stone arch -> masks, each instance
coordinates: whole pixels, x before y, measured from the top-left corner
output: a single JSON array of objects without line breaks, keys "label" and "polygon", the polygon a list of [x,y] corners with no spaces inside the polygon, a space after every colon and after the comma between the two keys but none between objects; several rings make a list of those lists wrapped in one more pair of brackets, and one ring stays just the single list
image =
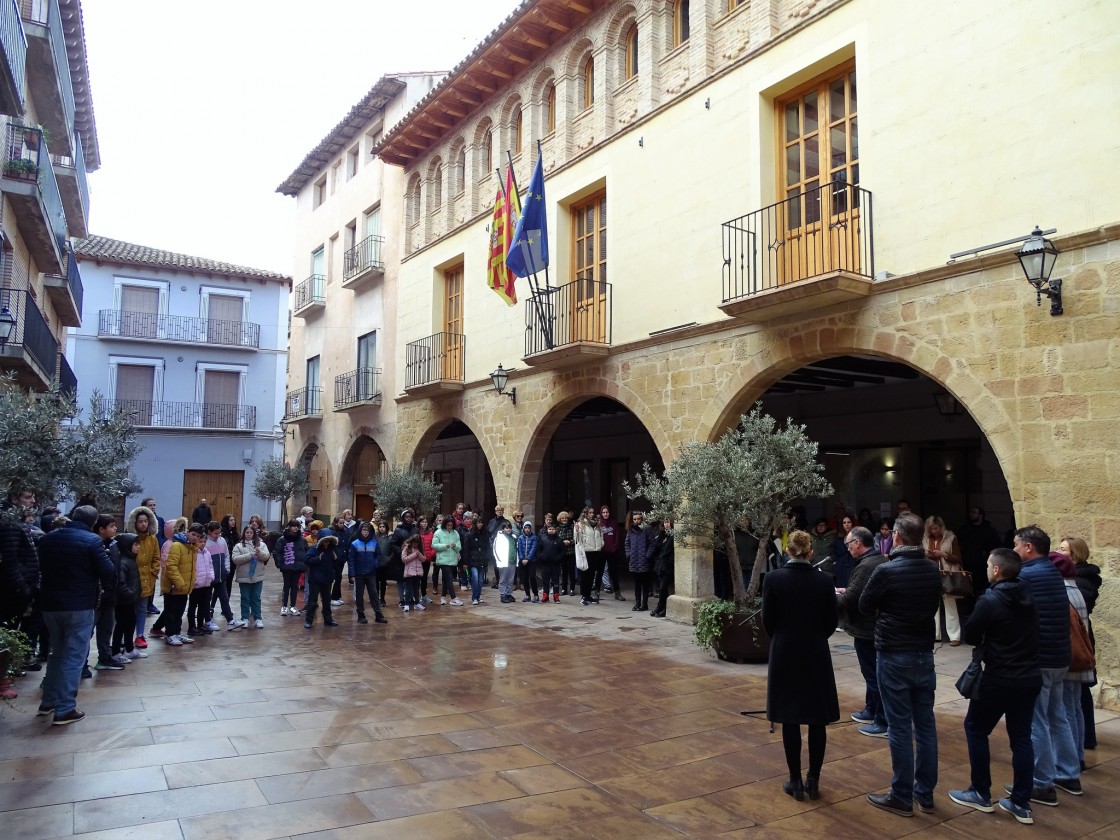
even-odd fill
[{"label": "stone arch", "polygon": [[590,39],[584,38],[574,43],[568,50],[562,66],[563,70],[563,75],[575,79],[581,75],[586,59],[594,53],[594,46]]},{"label": "stone arch", "polygon": [[885,329],[821,326],[806,329],[800,326],[772,334],[763,352],[744,354],[744,362],[725,385],[724,392],[732,395],[725,403],[709,405],[696,430],[696,440],[714,440],[733,425],[739,414],[761,396],[774,381],[807,364],[830,357],[848,354],[867,354],[906,364],[946,389],[971,416],[992,447],[1000,464],[1009,488],[1020,487],[1019,441],[1016,429],[1004,406],[972,371],[964,360],[953,360],[934,346],[909,335]]},{"label": "stone arch", "polygon": [[574,407],[594,397],[607,397],[621,404],[635,416],[652,438],[663,462],[667,464],[676,457],[677,450],[661,423],[641,398],[629,388],[611,379],[598,377],[586,379],[571,379],[551,391],[548,399],[533,402],[533,416],[526,419],[526,427],[532,430],[515,479],[517,483],[515,500],[521,502],[534,496],[546,450],[559,425]]},{"label": "stone arch", "polygon": [[311,475],[312,487],[304,500],[298,503],[293,499],[289,507],[289,515],[296,507],[308,504],[321,508],[332,503],[334,492],[332,476],[333,472],[331,462],[324,445],[317,435],[310,435],[303,443],[297,462],[305,466]]},{"label": "stone arch", "polygon": [[409,229],[420,221],[421,213],[421,176],[419,172],[413,172],[408,180],[406,190],[405,223]]},{"label": "stone arch", "polygon": [[[520,114],[522,121],[522,129],[524,133],[523,100],[519,94],[513,94],[505,100],[500,112],[499,121],[501,133],[501,146],[503,151],[508,150],[515,156],[520,152],[521,148],[514,148],[516,144],[516,121]],[[524,134],[521,141],[524,143]]]},{"label": "stone arch", "polygon": [[440,209],[444,204],[444,193],[446,174],[442,159],[438,154],[430,160],[426,169],[425,181],[428,186],[428,198],[426,212],[430,214]]},{"label": "stone arch", "polygon": [[340,509],[348,507],[353,508],[356,502],[354,486],[367,484],[366,479],[370,477],[356,473],[363,452],[369,444],[373,444],[380,452],[382,460],[387,460],[388,456],[384,447],[375,437],[376,430],[363,426],[352,431],[345,447],[338,472],[337,493]]},{"label": "stone arch", "polygon": [[449,199],[453,199],[465,190],[467,182],[466,164],[466,142],[463,136],[459,135],[451,143],[448,155],[448,164],[445,174]]},{"label": "stone arch", "polygon": [[605,31],[611,72],[609,87],[613,88],[626,80],[626,38],[632,27],[638,26],[638,12],[634,5],[628,3],[617,10],[611,19]]},{"label": "stone arch", "polygon": [[453,421],[458,420],[468,427],[474,435],[492,471],[499,462],[498,454],[489,438],[479,431],[482,424],[468,412],[464,411],[460,410],[443,411],[429,419],[424,431],[411,447],[407,462],[418,464],[423,462],[422,455],[428,452],[441,432]]}]

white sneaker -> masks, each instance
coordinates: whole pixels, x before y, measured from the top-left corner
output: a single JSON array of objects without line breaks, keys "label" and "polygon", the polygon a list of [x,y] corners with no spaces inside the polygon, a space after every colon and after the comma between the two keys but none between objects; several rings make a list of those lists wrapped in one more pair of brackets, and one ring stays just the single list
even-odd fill
[{"label": "white sneaker", "polygon": [[256,629],[262,629],[264,628],[264,624],[262,620],[258,619],[255,621],[255,625]]},{"label": "white sneaker", "polygon": [[330,602],[332,606],[340,606],[345,605],[343,601],[339,599],[335,600],[333,600]]},{"label": "white sneaker", "polygon": [[183,644],[192,644],[196,641],[188,635],[179,634],[177,637]]},{"label": "white sneaker", "polygon": [[123,654],[130,660],[140,659],[149,657],[147,653],[143,651],[138,649]]},{"label": "white sneaker", "polygon": [[281,608],[280,615],[283,616],[287,616],[289,615],[289,611],[288,607],[285,606]]},{"label": "white sneaker", "polygon": [[441,597],[439,601],[440,605],[447,605],[447,601],[445,597]]},{"label": "white sneaker", "polygon": [[425,606],[421,603],[419,603],[414,606],[415,611],[416,610],[422,611],[425,610]]},{"label": "white sneaker", "polygon": [[457,598],[453,598],[450,602],[451,605],[456,606],[462,606],[463,602],[459,599]]},{"label": "white sneaker", "polygon": [[298,616],[301,614],[301,610],[295,607],[291,607],[289,610],[289,616]]},{"label": "white sneaker", "polygon": [[408,606],[410,605],[404,604],[406,605],[402,605],[402,608],[403,612],[409,612],[410,607]]},{"label": "white sneaker", "polygon": [[165,644],[171,646],[182,646],[183,642],[179,638],[178,636],[173,635],[165,638]]},{"label": "white sneaker", "polygon": [[480,604],[480,601],[476,599],[472,599],[471,604],[476,606]]},{"label": "white sneaker", "polygon": [[218,625],[212,620],[207,622],[206,627],[213,632],[220,629]]}]

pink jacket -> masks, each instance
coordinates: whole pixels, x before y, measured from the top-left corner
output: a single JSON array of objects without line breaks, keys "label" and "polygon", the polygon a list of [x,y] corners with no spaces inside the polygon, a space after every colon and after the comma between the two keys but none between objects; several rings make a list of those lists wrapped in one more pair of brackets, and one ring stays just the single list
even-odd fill
[{"label": "pink jacket", "polygon": [[423,551],[405,550],[402,554],[402,560],[404,563],[404,577],[423,577],[423,567],[424,555]]},{"label": "pink jacket", "polygon": [[194,589],[204,588],[210,586],[214,580],[213,562],[209,553],[205,548],[200,546],[197,553],[197,557],[195,566],[196,576],[194,584]]}]

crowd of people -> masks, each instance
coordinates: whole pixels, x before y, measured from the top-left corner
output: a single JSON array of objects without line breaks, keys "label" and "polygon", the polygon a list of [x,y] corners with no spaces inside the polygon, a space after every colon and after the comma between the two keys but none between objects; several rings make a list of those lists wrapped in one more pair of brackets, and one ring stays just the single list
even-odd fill
[{"label": "crowd of people", "polygon": [[[597,605],[603,592],[625,602],[621,589],[624,567],[634,580],[634,610],[664,618],[673,575],[673,540],[662,522],[647,528],[642,513],[628,515],[624,525],[613,519],[609,506],[546,515],[539,531],[518,509],[507,520],[500,504],[487,522],[462,502],[451,513],[427,515],[404,509],[390,523],[376,510],[369,521],[358,521],[349,509],[325,523],[307,506],[277,533],[269,533],[259,515],[240,528],[233,513],[216,520],[206,498],[189,515],[166,520],[157,514],[157,500],[148,497],[121,521],[81,503],[66,516],[52,508],[37,515],[34,498],[26,494],[8,501],[23,513],[0,530],[4,585],[0,587],[0,621],[18,627],[30,640],[33,656],[27,670],[46,670],[39,713],[61,726],[83,719],[76,698],[81,679],[93,677],[93,671],[120,670],[148,655],[149,644],[160,638],[167,647],[182,648],[225,627],[229,631],[265,629],[261,590],[271,565],[282,577],[280,617],[302,616],[305,628],[312,628],[320,614],[324,627],[338,626],[337,609],[343,606],[344,577],[352,588],[357,624],[368,624],[367,605],[375,623],[385,624],[390,584],[396,583],[397,607],[405,613],[422,611],[432,604],[460,608],[468,591],[472,605],[482,605],[485,587],[498,589],[499,602],[530,604],[557,604],[562,597],[578,597],[581,606]],[[239,592],[239,617],[233,613],[233,592]],[[91,639],[97,655],[90,664]]]},{"label": "crowd of people", "polygon": [[[818,521],[811,533],[796,529],[784,535],[786,563],[763,578],[762,622],[771,639],[767,707],[769,719],[780,724],[790,777],[782,789],[796,799],[817,799],[827,741],[826,726],[841,719],[828,641],[839,624],[851,635],[865,686],[864,707],[850,715],[864,735],[888,739],[892,764],[891,790],[867,796],[871,805],[903,817],[934,810],[938,770],[937,733],[934,716],[934,645],[947,633],[951,645],[969,644],[982,673],[976,690],[970,691],[964,729],[971,767],[969,787],[947,792],[955,804],[989,813],[997,806],[1023,824],[1033,823],[1032,805],[1058,806],[1058,791],[1081,797],[1085,750],[1097,747],[1090,686],[1095,683],[1091,615],[1103,580],[1083,538],[1065,537],[1053,551],[1049,535],[1034,524],[1015,531],[1008,549],[975,508],[970,514],[970,537],[959,540],[936,515],[922,520],[907,507],[876,533],[848,518],[841,526],[845,561],[837,563],[838,548]],[[1012,756],[1013,781],[993,796],[989,736],[1004,717]],[[953,592],[959,571],[971,572],[972,595]],[[975,574],[977,555],[969,553],[976,537],[986,546],[982,573]],[[808,728],[808,769],[802,776],[802,725]],[[813,562],[819,551],[828,551],[832,564]]]},{"label": "crowd of people", "polygon": [[[901,500],[896,518],[867,527],[864,515],[817,521],[810,532],[794,527],[774,536],[775,562],[763,578],[761,620],[770,638],[767,714],[780,725],[790,778],[782,788],[797,800],[819,798],[828,726],[841,718],[829,642],[838,625],[851,634],[864,685],[864,708],[851,714],[861,734],[888,740],[893,767],[890,791],[868,796],[871,805],[904,817],[933,809],[938,770],[933,646],[940,640],[971,645],[983,674],[963,722],[972,770],[969,788],[948,792],[953,803],[985,812],[994,811],[988,736],[1004,717],[1013,759],[1013,780],[995,802],[1022,823],[1033,822],[1031,804],[1057,806],[1057,791],[1080,797],[1084,750],[1097,746],[1090,686],[1095,683],[1094,663],[1085,664],[1076,643],[1078,621],[1092,646],[1091,615],[1102,581],[1084,540],[1069,535],[1052,551],[1050,536],[1034,525],[1015,530],[1008,549],[976,507],[959,537],[937,515],[921,519]],[[24,492],[7,501],[23,514],[0,523],[0,622],[17,625],[31,640],[34,658],[27,670],[46,669],[38,713],[63,726],[83,719],[76,700],[80,681],[96,670],[120,670],[146,656],[150,637],[178,649],[219,630],[219,616],[228,632],[265,628],[261,591],[270,565],[282,576],[280,616],[302,616],[305,628],[336,626],[347,579],[358,623],[385,623],[389,583],[396,583],[397,608],[406,613],[438,606],[482,605],[486,586],[498,590],[499,603],[547,604],[569,596],[590,607],[605,593],[620,601],[623,568],[633,580],[633,610],[663,617],[673,582],[674,548],[671,522],[647,523],[639,510],[617,523],[608,506],[545,515],[539,529],[517,509],[508,520],[501,504],[488,521],[461,503],[448,515],[401,510],[390,523],[376,511],[369,521],[357,521],[350,510],[324,522],[308,507],[273,534],[256,515],[241,529],[232,513],[216,521],[205,499],[187,516],[164,521],[151,497],[129,512],[124,523],[81,503],[65,517],[53,508],[33,517],[35,498]],[[808,769],[801,775],[802,725],[808,728]],[[971,589],[962,593],[946,583],[964,571]],[[239,594],[240,618],[233,612],[234,583]]]}]

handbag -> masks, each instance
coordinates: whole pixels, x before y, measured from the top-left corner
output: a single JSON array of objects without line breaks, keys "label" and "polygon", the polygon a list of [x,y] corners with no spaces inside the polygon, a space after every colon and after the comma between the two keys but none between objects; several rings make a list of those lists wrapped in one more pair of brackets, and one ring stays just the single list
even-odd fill
[{"label": "handbag", "polygon": [[589,567],[587,552],[582,543],[577,542],[575,548],[576,568],[580,571],[586,571]]},{"label": "handbag", "polygon": [[983,675],[982,660],[982,651],[979,647],[973,651],[973,659],[955,683],[958,692],[964,697],[971,700],[977,700],[980,695],[980,688]]},{"label": "handbag", "polygon": [[1073,672],[1091,671],[1096,668],[1095,656],[1091,640],[1087,629],[1085,625],[1073,604],[1069,604],[1070,618],[1071,659],[1068,671]]},{"label": "handbag", "polygon": [[964,571],[942,570],[941,582],[943,594],[953,597],[971,597],[974,593],[971,574]]}]

